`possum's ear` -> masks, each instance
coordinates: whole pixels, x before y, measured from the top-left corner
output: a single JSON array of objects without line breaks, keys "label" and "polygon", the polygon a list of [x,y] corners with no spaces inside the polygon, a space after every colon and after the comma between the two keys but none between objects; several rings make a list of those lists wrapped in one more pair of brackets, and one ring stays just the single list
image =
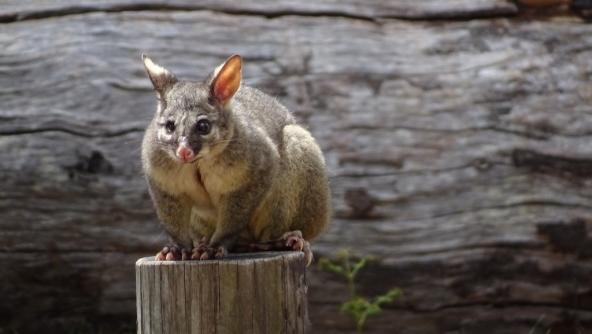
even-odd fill
[{"label": "possum's ear", "polygon": [[240,88],[241,78],[242,58],[238,55],[233,55],[226,60],[223,64],[216,68],[212,76],[210,83],[210,96],[214,101],[223,106],[229,102],[238,90]]},{"label": "possum's ear", "polygon": [[143,54],[142,55],[142,59],[144,63],[145,68],[152,83],[155,89],[160,96],[163,96],[166,91],[175,83],[177,82],[177,78],[171,72],[157,64],[153,62],[150,58]]}]

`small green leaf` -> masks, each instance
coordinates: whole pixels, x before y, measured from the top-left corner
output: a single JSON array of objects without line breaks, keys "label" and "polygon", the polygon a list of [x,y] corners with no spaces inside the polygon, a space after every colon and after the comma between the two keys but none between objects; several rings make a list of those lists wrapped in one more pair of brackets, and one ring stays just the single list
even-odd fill
[{"label": "small green leaf", "polygon": [[345,276],[347,275],[344,268],[341,266],[330,261],[329,259],[325,258],[321,258],[319,261],[319,265],[321,269]]},{"label": "small green leaf", "polygon": [[368,300],[362,297],[356,297],[342,304],[341,311],[345,313],[348,313],[354,315],[360,314],[364,312],[371,304]]},{"label": "small green leaf", "polygon": [[344,248],[342,249],[341,249],[337,252],[336,257],[341,260],[344,260],[349,258],[350,257],[350,253],[349,249]]},{"label": "small green leaf", "polygon": [[370,304],[366,310],[366,313],[368,316],[375,315],[381,312],[381,307],[376,304]]},{"label": "small green leaf", "polygon": [[377,297],[376,297],[373,303],[379,306],[386,304],[391,303],[402,294],[399,288],[394,288],[390,290],[385,294]]}]

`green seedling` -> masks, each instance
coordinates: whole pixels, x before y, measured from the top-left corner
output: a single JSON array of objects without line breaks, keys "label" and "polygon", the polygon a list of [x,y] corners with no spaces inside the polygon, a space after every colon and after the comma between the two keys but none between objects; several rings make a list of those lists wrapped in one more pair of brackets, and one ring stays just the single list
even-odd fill
[{"label": "green seedling", "polygon": [[320,268],[344,277],[346,281],[350,298],[341,305],[341,312],[350,316],[355,320],[357,332],[361,334],[368,317],[381,313],[381,306],[391,303],[401,295],[401,290],[396,288],[390,290],[384,294],[371,299],[358,295],[356,289],[356,277],[360,271],[372,258],[367,256],[354,261],[349,251],[345,249],[338,252],[335,260],[330,260],[326,258],[321,258],[319,262]]}]

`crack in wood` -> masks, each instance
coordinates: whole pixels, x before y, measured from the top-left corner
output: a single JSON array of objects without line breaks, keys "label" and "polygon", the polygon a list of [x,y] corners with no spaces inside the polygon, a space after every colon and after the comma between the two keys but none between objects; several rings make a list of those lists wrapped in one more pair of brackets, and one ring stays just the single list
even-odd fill
[{"label": "crack in wood", "polygon": [[77,136],[87,138],[109,138],[123,136],[130,134],[137,133],[141,133],[145,131],[145,128],[141,127],[132,127],[124,129],[118,130],[107,130],[99,132],[84,132],[78,129],[62,127],[40,127],[38,128],[6,130],[0,130],[0,136],[6,136],[23,135],[40,133],[49,132],[58,132]]},{"label": "crack in wood", "polygon": [[161,2],[135,2],[137,3],[121,4],[95,5],[91,4],[32,10],[19,12],[0,13],[0,23],[9,23],[22,21],[43,19],[100,12],[109,13],[136,11],[209,11],[222,14],[244,16],[258,16],[271,19],[289,16],[316,17],[329,17],[363,21],[378,24],[381,20],[392,19],[416,21],[449,21],[475,19],[486,19],[502,17],[511,17],[519,14],[516,6],[509,2],[502,6],[469,10],[458,9],[436,12],[424,12],[402,11],[396,15],[382,15],[378,13],[365,14],[344,10],[313,9],[309,10],[287,9],[270,9],[262,10],[243,8],[224,8],[224,6],[173,3]]},{"label": "crack in wood", "polygon": [[544,222],[536,224],[537,233],[548,240],[548,242],[556,251],[570,254],[574,254],[583,259],[592,257],[592,239],[588,235],[586,220],[580,218],[567,222],[560,221],[556,222]]},{"label": "crack in wood", "polygon": [[[479,307],[483,307],[500,309],[504,308],[521,307],[546,308],[555,308],[568,311],[575,311],[579,312],[592,313],[592,308],[582,307],[577,307],[556,303],[540,303],[517,300],[507,300],[509,301],[497,302],[472,302],[460,303],[446,304],[431,308],[427,307],[415,307],[411,305],[400,305],[396,304],[388,305],[384,305],[382,309],[394,311],[406,311],[420,314],[437,313],[445,310],[470,308]],[[328,301],[318,301],[314,300],[315,304],[324,305],[328,305],[338,307],[341,303]]]},{"label": "crack in wood", "polygon": [[384,307],[388,309],[407,309],[416,313],[428,313],[437,312],[449,309],[470,308],[482,306],[487,307],[499,308],[518,307],[534,307],[557,308],[564,310],[592,313],[592,309],[584,307],[576,307],[558,303],[539,303],[526,301],[512,300],[499,302],[473,302],[444,305],[433,308],[399,308],[388,306]]},{"label": "crack in wood", "polygon": [[526,149],[514,149],[512,152],[512,161],[515,166],[521,168],[526,168],[536,172],[553,174],[565,177],[569,177],[588,178],[592,177],[592,159],[582,158],[565,157],[561,156],[541,153],[534,150]]},{"label": "crack in wood", "polygon": [[357,124],[355,125],[351,125],[340,127],[339,130],[356,130],[379,131],[391,131],[402,130],[423,132],[446,133],[460,133],[467,132],[490,131],[513,135],[529,139],[540,140],[546,140],[551,136],[561,136],[564,134],[556,133],[537,133],[521,130],[510,129],[492,125],[461,128],[453,129],[455,128],[430,128],[400,125],[394,126],[389,126],[382,124]]},{"label": "crack in wood", "polygon": [[374,18],[369,16],[348,14],[348,13],[336,11],[324,11],[312,12],[291,10],[263,11],[249,10],[241,9],[239,10],[214,8],[205,6],[180,5],[163,3],[142,3],[140,4],[128,4],[108,6],[75,6],[10,14],[0,15],[0,23],[9,23],[30,20],[44,19],[58,17],[86,14],[99,12],[106,13],[131,12],[134,11],[209,11],[221,14],[243,16],[258,16],[270,19],[288,16],[321,17],[331,17],[358,20],[375,23],[378,21]]},{"label": "crack in wood", "polygon": [[[489,210],[499,210],[510,209],[528,206],[534,206],[543,207],[547,206],[565,208],[576,208],[588,210],[592,210],[592,206],[575,203],[568,203],[546,200],[534,200],[532,201],[528,201],[518,202],[500,205],[488,206],[474,208],[470,208],[466,210],[458,210],[446,212],[439,214],[422,217],[411,217],[405,220],[408,221],[421,221],[458,215],[469,214]],[[346,217],[338,217],[341,218],[346,219]]]}]

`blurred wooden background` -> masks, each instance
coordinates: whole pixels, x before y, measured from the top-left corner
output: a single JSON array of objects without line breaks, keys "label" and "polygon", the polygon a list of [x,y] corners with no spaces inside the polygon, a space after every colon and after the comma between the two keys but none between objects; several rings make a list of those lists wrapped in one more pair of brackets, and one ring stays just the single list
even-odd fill
[{"label": "blurred wooden background", "polygon": [[[361,275],[361,291],[369,296],[397,286],[405,295],[368,324],[367,333],[592,333],[592,66],[592,26],[563,8],[532,10],[504,0],[392,0],[253,1],[6,0],[0,1],[0,262],[0,333],[107,333],[135,331],[134,263],[137,258],[155,253],[165,240],[154,214],[140,170],[139,151],[143,129],[154,112],[155,98],[139,57],[143,51],[184,78],[201,79],[230,54],[243,54],[245,82],[278,97],[311,129],[325,151],[330,170],[336,218],[328,233],[314,245],[317,256],[331,256],[343,247],[377,258]],[[347,290],[338,277],[313,269],[310,275],[310,315],[315,333],[354,333],[354,324],[338,310]]]}]

